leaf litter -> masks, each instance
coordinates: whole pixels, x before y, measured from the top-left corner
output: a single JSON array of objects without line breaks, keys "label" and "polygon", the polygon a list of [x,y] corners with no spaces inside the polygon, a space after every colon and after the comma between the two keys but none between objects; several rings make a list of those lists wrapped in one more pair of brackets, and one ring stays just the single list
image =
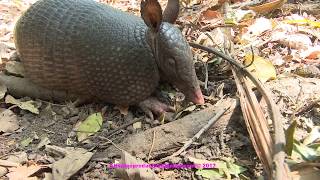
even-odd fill
[{"label": "leaf litter", "polygon": [[[291,157],[293,170],[292,174],[297,177],[306,177],[308,171],[312,178],[319,179],[318,171],[304,167],[299,167],[296,163],[306,163],[319,157],[318,134],[319,115],[315,114],[319,104],[316,88],[319,83],[307,77],[319,78],[319,68],[320,46],[318,40],[320,36],[318,19],[309,12],[297,13],[291,13],[291,9],[286,9],[282,14],[276,11],[281,7],[286,8],[286,4],[281,0],[251,6],[248,10],[237,8],[232,8],[232,13],[225,18],[224,13],[216,7],[222,6],[223,1],[183,1],[183,8],[177,23],[188,40],[222,50],[229,46],[227,39],[232,39],[235,51],[234,56],[246,65],[251,64],[250,71],[266,85],[270,86],[279,100],[279,106],[286,117],[285,123],[288,128],[291,118],[296,119],[297,125],[291,135],[287,137],[287,142],[292,143]],[[127,120],[130,113],[127,108],[119,108],[121,112],[107,107],[106,119],[112,126],[103,123],[102,115],[97,115],[103,107],[91,105],[75,110],[65,111],[64,104],[51,104],[50,115],[43,115],[43,107],[36,106],[33,101],[16,99],[8,94],[4,100],[5,108],[15,106],[28,111],[20,111],[15,108],[4,110],[8,115],[1,119],[7,126],[3,126],[2,132],[17,132],[6,137],[15,140],[19,139],[26,148],[37,148],[41,150],[49,144],[55,144],[62,147],[66,146],[68,134],[74,130],[74,126],[78,121],[85,120],[81,128],[75,131],[84,133],[76,133],[80,141],[89,137],[90,141],[85,147],[90,150],[102,148],[111,144],[107,139],[101,140],[106,131],[117,130],[117,136],[112,136],[112,141],[118,141],[127,136],[131,136],[130,128],[137,128],[143,131],[152,128],[154,124],[143,121],[133,124],[127,129],[117,129]],[[213,177],[231,178],[241,176],[258,177],[262,174],[260,162],[249,158],[254,152],[247,134],[243,127],[231,123],[230,127],[223,126],[210,132],[208,137],[203,137],[198,147],[193,146],[187,152],[195,155],[198,160],[204,160],[220,164],[221,169],[215,171],[211,169],[193,170],[180,170],[170,176],[180,178],[187,174],[192,174],[208,178]],[[26,179],[31,175],[43,168],[53,168],[42,164],[42,161],[61,164],[55,168],[61,177],[70,177],[81,169],[92,177],[98,172],[102,176],[113,177],[112,173],[107,174],[101,169],[106,169],[109,165],[100,160],[88,162],[92,156],[91,152],[84,150],[61,149],[50,147],[67,156],[59,160],[47,159],[43,153],[38,155],[41,160],[36,163],[29,161],[18,168],[9,169],[4,167],[9,173],[3,173],[8,177],[15,178],[22,177]],[[215,94],[215,89],[224,82],[223,88],[219,90],[220,98],[227,94],[234,95],[236,91],[232,91],[228,69],[223,62],[219,63],[213,55],[193,49],[196,60],[195,64],[200,80],[207,84],[206,95]],[[15,22],[19,16],[33,1],[20,0],[22,1],[0,1],[0,12],[5,15],[0,18],[0,44],[7,44],[1,49],[1,67],[3,68],[14,52],[14,48],[7,46],[14,41],[12,31]],[[139,2],[124,0],[106,2],[122,10],[139,15]],[[183,117],[200,109],[192,105],[187,105],[179,116]],[[243,142],[241,146],[234,149],[230,148],[232,143]],[[70,159],[80,162],[66,168]],[[184,157],[178,157],[175,161],[186,164]],[[233,160],[219,159],[214,157],[230,156]],[[7,93],[4,86],[1,90],[1,99]],[[299,86],[304,92],[299,95],[295,91]],[[225,29],[232,27],[230,34],[226,36]],[[45,138],[36,138],[37,134],[46,134]],[[241,7],[244,2],[234,1],[239,3],[232,4]],[[0,151],[1,152],[8,152],[10,146],[0,146],[8,148]],[[297,108],[302,106],[311,106],[306,110]],[[12,177],[12,172],[16,172],[21,169],[21,172]],[[165,7],[166,1],[160,1],[161,5]],[[21,133],[18,124],[24,129]],[[106,155],[102,158],[111,161]],[[269,15],[259,16],[266,13],[273,13]],[[92,166],[96,167],[91,175]],[[28,154],[31,160],[36,158]],[[299,76],[298,80],[290,77]],[[161,137],[154,136],[154,141]],[[204,67],[204,63],[207,67],[207,73]],[[95,118],[88,118],[93,114]],[[214,99],[209,102],[216,103]],[[77,159],[83,155],[83,159]],[[239,162],[251,162],[243,164]],[[194,7],[190,9],[184,7]],[[135,115],[140,113],[135,111]],[[160,174],[165,171],[161,170]]]}]

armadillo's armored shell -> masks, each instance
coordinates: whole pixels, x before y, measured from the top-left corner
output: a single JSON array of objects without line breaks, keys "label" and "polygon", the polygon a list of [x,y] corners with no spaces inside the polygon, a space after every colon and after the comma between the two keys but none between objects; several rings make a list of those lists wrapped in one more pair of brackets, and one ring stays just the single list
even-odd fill
[{"label": "armadillo's armored shell", "polygon": [[138,102],[149,96],[155,89],[159,80],[159,73],[152,53],[147,43],[145,35],[147,30],[146,26],[140,18],[105,5],[103,5],[91,0],[39,0],[25,12],[16,25],[15,32],[15,41],[17,49],[25,68],[28,77],[35,83],[41,86],[52,89],[68,91],[81,95],[86,95],[92,98],[103,101],[117,104],[130,105]]}]

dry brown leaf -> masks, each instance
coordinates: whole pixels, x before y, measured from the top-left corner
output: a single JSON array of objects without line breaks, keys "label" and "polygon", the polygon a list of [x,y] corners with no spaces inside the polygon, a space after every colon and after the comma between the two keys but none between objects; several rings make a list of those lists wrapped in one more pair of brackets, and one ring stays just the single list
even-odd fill
[{"label": "dry brown leaf", "polygon": [[0,167],[16,167],[20,166],[20,163],[13,162],[9,160],[4,160],[0,159]]},{"label": "dry brown leaf", "polygon": [[313,60],[315,60],[319,58],[320,58],[320,47],[319,45],[317,46],[309,47],[308,49],[303,51],[299,54],[301,58]]},{"label": "dry brown leaf", "polygon": [[[225,34],[221,28],[216,28],[210,32],[204,32],[200,34],[196,41],[196,43],[201,44],[205,46],[212,47],[217,47],[223,48],[224,45],[226,45],[225,40],[227,37],[226,38]],[[200,59],[204,62],[206,62],[206,59]]]},{"label": "dry brown leaf", "polygon": [[34,174],[40,170],[44,168],[47,168],[47,166],[41,165],[32,165],[30,166],[22,166],[9,168],[9,172],[10,171],[7,175],[7,177],[11,180],[38,180],[38,178],[33,176],[31,178],[30,176]]},{"label": "dry brown leaf", "polygon": [[20,108],[24,110],[27,110],[35,114],[39,114],[39,110],[36,106],[35,103],[36,102],[31,100],[27,101],[20,101],[20,99],[16,99],[10,95],[7,95],[5,98],[5,102],[9,104],[13,104],[18,106]]},{"label": "dry brown leaf", "polygon": [[12,111],[8,109],[4,109],[0,108],[0,124],[1,124],[0,128],[0,132],[12,133],[13,132],[19,128],[19,124],[17,118],[17,117]]},{"label": "dry brown leaf", "polygon": [[265,14],[270,12],[281,7],[287,0],[276,0],[274,1],[265,3],[261,5],[253,6],[249,7],[249,9],[261,14]]},{"label": "dry brown leaf", "polygon": [[4,167],[1,167],[0,165],[0,177],[2,177],[6,174],[8,173],[8,169]]},{"label": "dry brown leaf", "polygon": [[255,96],[244,77],[244,76],[237,71],[233,70],[233,75],[234,75],[238,91],[240,98],[240,102],[243,115],[248,132],[254,148],[257,154],[263,165],[264,169],[270,177],[272,173],[273,145],[273,141],[269,131],[268,125],[267,121],[259,104]]},{"label": "dry brown leaf", "polygon": [[221,13],[215,10],[208,9],[204,11],[203,11],[200,16],[200,18],[199,16],[200,21],[208,21],[222,16]]},{"label": "dry brown leaf", "polygon": [[46,151],[50,152],[55,154],[64,155],[64,158],[57,161],[53,163],[52,168],[53,175],[54,179],[67,179],[69,178],[80,170],[91,158],[93,154],[93,153],[81,148],[71,148],[69,147],[65,148],[61,148],[56,146],[46,145]]},{"label": "dry brown leaf", "polygon": [[0,84],[0,99],[4,98],[4,97],[7,92],[7,88],[4,84]]},{"label": "dry brown leaf", "polygon": [[277,38],[279,43],[280,43],[291,48],[299,50],[307,50],[312,44],[311,40],[309,37],[309,36],[302,34],[292,34],[288,35],[283,33],[276,34],[278,33],[274,33],[273,36],[273,38]]},{"label": "dry brown leaf", "polygon": [[271,79],[275,79],[276,77],[276,71],[272,63],[264,58],[257,55],[254,55],[254,59],[252,59],[252,54],[246,54],[244,61],[244,65],[249,67],[245,67],[257,78],[263,83]]},{"label": "dry brown leaf", "polygon": [[316,59],[320,58],[320,51],[315,51],[311,53],[310,52],[309,56],[306,57],[309,59]]},{"label": "dry brown leaf", "polygon": [[273,22],[269,19],[262,17],[257,19],[256,19],[253,24],[248,27],[246,32],[242,35],[242,40],[240,41],[247,42],[247,41],[251,42],[255,41],[257,37],[263,33],[272,29],[274,25],[273,26]]}]

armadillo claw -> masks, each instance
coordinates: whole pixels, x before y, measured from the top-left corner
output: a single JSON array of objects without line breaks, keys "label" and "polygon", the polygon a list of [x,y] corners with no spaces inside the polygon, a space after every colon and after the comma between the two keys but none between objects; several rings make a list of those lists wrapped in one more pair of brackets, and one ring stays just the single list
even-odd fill
[{"label": "armadillo claw", "polygon": [[149,118],[153,120],[154,119],[154,115],[158,116],[166,112],[173,112],[175,111],[174,107],[171,106],[161,102],[157,99],[153,97],[151,97],[139,103],[139,106],[142,110]]}]

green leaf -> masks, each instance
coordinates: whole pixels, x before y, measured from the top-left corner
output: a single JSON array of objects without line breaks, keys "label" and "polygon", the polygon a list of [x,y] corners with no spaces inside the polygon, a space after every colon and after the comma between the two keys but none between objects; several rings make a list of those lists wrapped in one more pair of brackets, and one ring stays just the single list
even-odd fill
[{"label": "green leaf", "polygon": [[196,175],[199,175],[205,178],[211,179],[216,178],[222,178],[224,177],[224,173],[219,171],[220,170],[214,169],[199,169],[198,171],[197,169]]},{"label": "green leaf", "polygon": [[26,137],[28,138],[23,139],[20,143],[22,147],[27,147],[33,140],[34,139],[30,137]]},{"label": "green leaf", "polygon": [[217,160],[211,161],[199,159],[191,157],[188,157],[189,160],[195,164],[207,164],[211,163],[216,165],[211,169],[204,169],[200,168],[198,172],[197,170],[196,174],[203,176],[202,177],[211,179],[214,178],[219,178],[223,177],[224,178],[231,179],[231,175],[233,175],[237,177],[243,172],[247,170],[246,168],[240,166],[233,163],[232,160],[224,160],[226,161]]},{"label": "green leaf", "polygon": [[82,141],[86,139],[88,136],[92,135],[100,130],[100,129],[102,125],[103,120],[102,115],[101,113],[95,113],[87,117],[87,119],[80,124],[77,130],[78,131],[77,133],[78,141]]},{"label": "green leaf", "polygon": [[230,174],[231,174],[237,177],[239,177],[239,175],[243,172],[247,170],[247,169],[241,166],[237,165],[233,163],[228,163],[229,169],[228,167]]},{"label": "green leaf", "polygon": [[304,160],[311,161],[317,159],[318,155],[317,151],[316,150],[306,146],[307,145],[294,143],[294,150],[301,155]]},{"label": "green leaf", "polygon": [[290,156],[292,155],[293,146],[294,142],[294,135],[297,124],[297,122],[295,119],[290,125],[286,131],[286,143],[287,141],[285,149],[287,154]]}]

